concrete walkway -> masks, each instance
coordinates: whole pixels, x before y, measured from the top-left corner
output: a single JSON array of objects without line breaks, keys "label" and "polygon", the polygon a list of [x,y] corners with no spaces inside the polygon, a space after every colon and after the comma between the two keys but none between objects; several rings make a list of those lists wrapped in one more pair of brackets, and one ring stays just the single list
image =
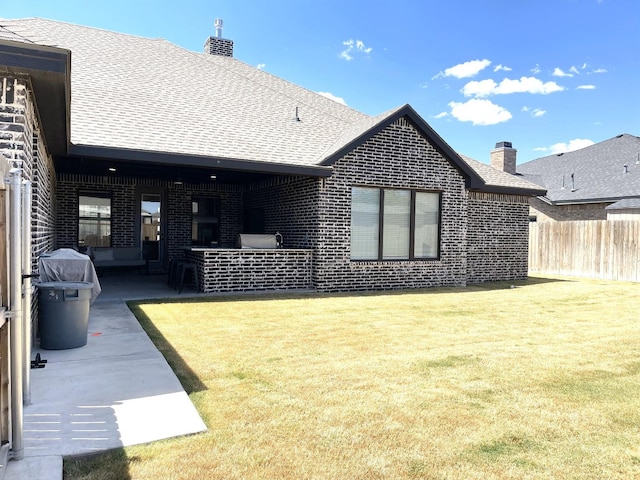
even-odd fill
[{"label": "concrete walkway", "polygon": [[[205,431],[206,427],[175,375],[126,306],[125,299],[178,296],[167,288],[162,277],[134,276],[115,275],[101,279],[103,292],[90,309],[87,346],[65,350],[33,350],[32,359],[38,352],[47,362],[45,369],[31,369],[31,404],[24,408],[24,460],[8,462],[5,480],[62,480],[62,457],[90,453]],[[192,293],[184,291],[182,296]]]}]

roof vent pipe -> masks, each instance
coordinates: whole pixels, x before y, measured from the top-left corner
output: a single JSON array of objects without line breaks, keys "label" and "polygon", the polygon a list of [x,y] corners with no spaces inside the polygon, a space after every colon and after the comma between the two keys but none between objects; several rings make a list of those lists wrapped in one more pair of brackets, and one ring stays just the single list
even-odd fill
[{"label": "roof vent pipe", "polygon": [[223,20],[219,18],[214,19],[215,35],[218,38],[222,38]]}]

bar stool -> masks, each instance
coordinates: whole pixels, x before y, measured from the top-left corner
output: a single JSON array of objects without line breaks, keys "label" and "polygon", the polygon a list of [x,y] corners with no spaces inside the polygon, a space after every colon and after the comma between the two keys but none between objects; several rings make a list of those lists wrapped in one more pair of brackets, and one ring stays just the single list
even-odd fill
[{"label": "bar stool", "polygon": [[199,292],[198,276],[196,263],[190,262],[186,262],[182,261],[178,262],[177,271],[177,276],[176,281],[177,283],[178,293],[181,293],[185,284],[185,279],[189,273],[193,279],[193,283],[189,284],[195,287],[196,292]]},{"label": "bar stool", "polygon": [[175,289],[177,285],[177,279],[178,267],[181,260],[174,259],[170,259],[168,267],[168,276],[167,283],[170,288]]}]

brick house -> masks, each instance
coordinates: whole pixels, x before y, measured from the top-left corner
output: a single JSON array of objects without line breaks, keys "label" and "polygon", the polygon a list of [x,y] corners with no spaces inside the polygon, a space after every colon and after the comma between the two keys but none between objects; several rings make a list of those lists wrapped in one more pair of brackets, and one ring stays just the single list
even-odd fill
[{"label": "brick house", "polygon": [[[531,217],[537,221],[620,220],[640,219],[640,137],[628,134],[622,134],[612,138],[575,151],[542,157],[516,166],[516,150],[507,142],[500,143],[492,153],[492,165],[499,169],[519,176],[546,189],[546,194],[531,198]],[[499,158],[504,150],[510,159],[509,163],[501,163]],[[493,155],[498,155],[494,163]]]},{"label": "brick house", "polygon": [[[34,259],[44,251],[66,247],[151,248],[150,264],[156,271],[166,271],[169,260],[186,258],[196,264],[203,291],[219,291],[309,288],[324,291],[413,288],[526,278],[527,267],[529,199],[545,192],[536,185],[457,154],[408,104],[374,118],[233,59],[233,42],[220,36],[208,38],[204,53],[191,52],[162,40],[143,38],[42,19],[0,20],[0,152],[9,163],[20,161],[26,178],[34,183],[32,222]],[[281,233],[284,249],[237,249],[236,244],[239,233]]]}]

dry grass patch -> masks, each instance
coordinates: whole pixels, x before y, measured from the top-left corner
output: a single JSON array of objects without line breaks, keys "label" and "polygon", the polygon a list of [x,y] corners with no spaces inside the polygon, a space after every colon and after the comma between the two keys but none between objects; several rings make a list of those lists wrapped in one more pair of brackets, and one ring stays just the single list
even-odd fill
[{"label": "dry grass patch", "polygon": [[[639,284],[560,279],[549,281],[535,278],[509,289],[510,284],[375,294],[216,298],[132,305],[135,313],[177,372],[210,430],[203,434],[131,448],[89,461],[65,463],[67,479],[418,479],[588,479],[640,477],[640,354],[640,332],[637,321],[640,293]],[[109,477],[116,463],[128,477]]]}]

